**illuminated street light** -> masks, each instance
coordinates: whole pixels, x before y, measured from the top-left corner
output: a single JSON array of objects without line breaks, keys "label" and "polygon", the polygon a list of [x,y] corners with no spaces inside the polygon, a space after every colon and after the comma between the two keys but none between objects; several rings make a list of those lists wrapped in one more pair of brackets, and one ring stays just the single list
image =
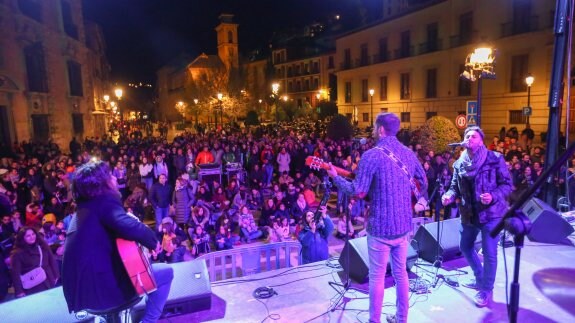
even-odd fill
[{"label": "illuminated street light", "polygon": [[525,81],[527,86],[528,97],[527,95],[527,106],[529,110],[530,110],[528,115],[526,117],[526,126],[529,126],[530,122],[529,123],[530,115],[532,111],[530,103],[530,99],[531,93],[530,95],[531,89],[532,84],[533,86],[534,81],[534,77],[530,74],[526,77]]},{"label": "illuminated street light", "polygon": [[276,127],[279,123],[278,106],[278,101],[279,97],[278,94],[280,86],[278,82],[272,84],[272,96],[274,99],[275,106],[276,110],[275,116],[276,122]]},{"label": "illuminated street light", "polygon": [[[119,102],[122,98],[123,94],[123,90],[120,88],[116,88],[114,91],[115,95]],[[122,123],[123,125],[123,115],[121,107],[118,101],[118,107],[120,115],[120,120]]]},{"label": "illuminated street light", "polygon": [[371,98],[371,104],[370,102],[371,108],[371,122],[372,126],[374,125],[374,121],[373,106],[373,96],[375,91],[373,90],[375,89],[369,89],[369,93]]},{"label": "illuminated street light", "polygon": [[[219,105],[220,117],[222,128],[223,126],[223,109],[222,104],[223,94],[218,92],[217,97]],[[216,112],[216,129],[217,127],[217,110]]]},{"label": "illuminated street light", "polygon": [[479,48],[476,48],[473,53],[469,54],[466,59],[465,66],[466,70],[459,76],[470,81],[477,81],[477,97],[476,120],[476,125],[480,127],[481,126],[482,86],[482,81],[484,78],[489,79],[495,79],[496,75],[494,71],[496,56],[496,50],[488,47],[483,47]]}]

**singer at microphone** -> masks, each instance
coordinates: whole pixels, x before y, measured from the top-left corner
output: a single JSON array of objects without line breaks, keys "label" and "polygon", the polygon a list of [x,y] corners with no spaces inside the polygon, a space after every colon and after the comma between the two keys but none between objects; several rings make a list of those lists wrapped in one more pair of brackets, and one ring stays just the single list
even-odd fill
[{"label": "singer at microphone", "polygon": [[459,146],[466,148],[468,147],[468,142],[466,141],[461,141],[463,142],[453,143],[449,143],[448,146],[451,147],[461,147]]}]

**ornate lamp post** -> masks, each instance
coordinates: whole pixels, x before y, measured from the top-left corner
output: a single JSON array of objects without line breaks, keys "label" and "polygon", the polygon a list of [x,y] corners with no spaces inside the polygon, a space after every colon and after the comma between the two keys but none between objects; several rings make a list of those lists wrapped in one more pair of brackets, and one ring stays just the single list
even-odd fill
[{"label": "ornate lamp post", "polygon": [[374,120],[373,105],[373,101],[374,89],[369,89],[370,98],[371,114],[371,121],[372,127],[374,124]]},{"label": "ornate lamp post", "polygon": [[525,82],[527,86],[527,90],[528,94],[527,99],[527,106],[529,110],[530,110],[528,115],[526,117],[526,126],[529,126],[530,122],[529,123],[530,115],[532,111],[530,103],[530,97],[531,87],[534,82],[534,77],[530,74],[526,77]]},{"label": "ornate lamp post", "polygon": [[199,113],[198,108],[198,104],[199,100],[196,98],[194,99],[193,100],[195,107],[195,124],[197,128],[198,125],[198,113]]},{"label": "ornate lamp post", "polygon": [[496,75],[493,69],[494,69],[496,54],[496,50],[488,47],[484,47],[480,48],[476,48],[473,53],[472,53],[467,56],[465,65],[466,69],[461,75],[460,77],[464,78],[470,81],[474,81],[477,80],[477,101],[476,122],[477,126],[481,126],[482,88],[482,81],[484,78],[489,79],[495,79]]}]

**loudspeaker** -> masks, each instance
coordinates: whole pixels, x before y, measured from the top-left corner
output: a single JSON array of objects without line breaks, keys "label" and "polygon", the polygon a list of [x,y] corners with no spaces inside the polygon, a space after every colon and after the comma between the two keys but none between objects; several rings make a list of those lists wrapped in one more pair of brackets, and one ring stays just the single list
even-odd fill
[{"label": "loudspeaker", "polygon": [[[424,225],[420,226],[412,240],[412,246],[418,253],[420,258],[429,262],[433,263],[436,259],[439,243],[439,256],[441,256],[444,261],[461,257],[462,255],[459,247],[460,235],[459,231],[460,223],[460,219],[450,219],[439,222],[431,222]],[[440,225],[440,233],[441,241],[438,242],[437,235],[437,226]],[[479,245],[481,241],[481,234],[478,235],[474,244]]]},{"label": "loudspeaker", "polygon": [[559,244],[572,233],[574,232],[574,228],[556,211],[540,199],[532,198],[522,206],[521,210],[529,218],[532,223],[532,227],[531,231],[527,236],[531,241],[555,244]]},{"label": "loudspeaker", "polygon": [[[212,295],[208,272],[205,260],[194,260],[171,264],[170,265],[173,269],[174,276],[168,298],[163,310],[162,318],[166,318],[199,311],[211,309]],[[131,313],[133,322],[139,322],[143,316],[146,305],[144,299],[133,308]]]},{"label": "loudspeaker", "polygon": [[[359,238],[351,239],[346,242],[339,258],[339,263],[350,278],[359,283],[363,283],[367,280],[369,271],[369,259],[367,241],[367,237],[361,237]],[[417,254],[410,244],[408,246],[406,269],[409,272],[417,259]],[[391,265],[389,260],[387,267],[387,275],[391,275]],[[347,258],[348,252],[349,250],[349,263]]]}]

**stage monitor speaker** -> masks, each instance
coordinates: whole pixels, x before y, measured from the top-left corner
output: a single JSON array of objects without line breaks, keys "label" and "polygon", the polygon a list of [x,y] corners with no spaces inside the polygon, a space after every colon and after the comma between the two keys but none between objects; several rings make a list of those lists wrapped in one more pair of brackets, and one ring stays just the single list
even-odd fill
[{"label": "stage monitor speaker", "polygon": [[[367,243],[367,238],[364,237],[348,240],[345,244],[339,258],[339,263],[350,278],[359,283],[363,283],[367,280],[369,271],[369,259]],[[414,249],[408,244],[407,262],[406,265],[406,270],[410,271],[417,259],[417,255]],[[387,269],[387,275],[391,275],[391,267],[390,262],[388,262]],[[347,255],[349,250],[349,260],[348,262]]]},{"label": "stage monitor speaker", "polygon": [[531,232],[527,235],[530,241],[554,244],[559,244],[565,240],[568,236],[574,232],[574,228],[556,211],[551,207],[541,200],[536,198],[530,198],[522,207],[522,212],[529,218],[532,223],[532,227]]},{"label": "stage monitor speaker", "polygon": [[[170,265],[173,269],[174,275],[167,301],[163,309],[162,318],[167,318],[184,314],[211,309],[212,295],[208,272],[205,260],[194,260],[171,264]],[[137,323],[142,319],[146,305],[143,300],[135,306],[132,311],[132,320]]]},{"label": "stage monitor speaker", "polygon": [[[445,261],[461,257],[462,255],[459,248],[460,234],[459,230],[460,226],[460,221],[459,217],[454,219],[449,219],[439,222],[431,222],[419,227],[411,243],[413,248],[416,250],[420,258],[429,262],[433,263],[436,259],[438,251],[438,243],[439,245],[439,256],[441,256],[443,261]],[[438,242],[437,233],[437,226],[440,225],[440,233],[441,241]],[[477,247],[481,241],[481,234],[478,234],[475,243]]]}]

